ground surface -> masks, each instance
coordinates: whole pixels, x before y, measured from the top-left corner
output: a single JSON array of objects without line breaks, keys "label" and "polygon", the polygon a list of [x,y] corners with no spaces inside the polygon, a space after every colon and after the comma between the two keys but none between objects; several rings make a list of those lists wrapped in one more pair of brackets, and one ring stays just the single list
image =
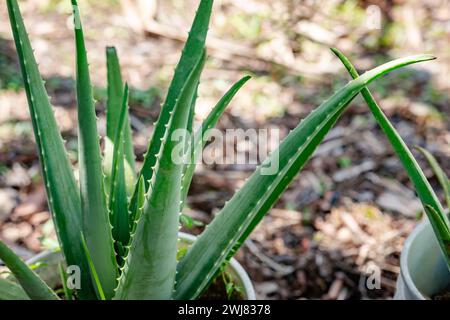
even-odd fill
[{"label": "ground surface", "polygon": [[[439,60],[395,73],[376,82],[371,89],[407,144],[424,146],[435,155],[449,174],[450,170],[449,93],[450,51],[450,8],[445,1],[320,1],[246,1],[225,0],[216,2],[208,50],[210,57],[202,80],[196,118],[199,122],[230,85],[246,73],[255,76],[239,94],[219,124],[219,128],[279,128],[283,137],[316,106],[350,79],[328,48],[334,46],[349,54],[359,69],[364,70],[395,57],[425,52],[437,55]],[[421,207],[402,167],[361,99],[357,98],[350,109],[329,135],[308,164],[237,255],[254,281],[259,299],[351,299],[392,297],[399,268],[399,256],[404,239],[418,222]],[[104,46],[117,45],[125,77],[132,86],[131,108],[136,154],[141,161],[162,101],[197,1],[159,1],[158,9],[142,8],[137,12],[145,12],[156,21],[144,33],[137,17],[126,19],[128,12],[114,1],[80,1],[83,16],[92,75],[100,120],[100,131],[104,132],[105,65]],[[0,237],[26,257],[54,244],[25,95],[22,87],[5,6],[2,2],[0,11]],[[20,1],[38,61],[72,159],[76,161],[76,116],[74,90],[74,60],[69,1]],[[207,224],[252,171],[253,166],[203,165],[198,168],[189,197],[187,214]],[[381,269],[381,289],[367,290],[365,275],[376,267]],[[367,6],[378,5],[383,19],[381,29],[374,28],[371,11]],[[422,158],[418,157],[440,197],[442,193]],[[195,227],[185,231],[198,234],[203,227]]]}]

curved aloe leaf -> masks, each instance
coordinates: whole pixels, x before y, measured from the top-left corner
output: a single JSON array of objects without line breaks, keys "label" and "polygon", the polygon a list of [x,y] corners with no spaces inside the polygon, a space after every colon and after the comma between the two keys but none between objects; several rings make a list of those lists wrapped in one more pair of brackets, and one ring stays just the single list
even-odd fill
[{"label": "curved aloe leaf", "polygon": [[450,181],[446,174],[440,166],[435,158],[431,153],[424,149],[420,147],[416,147],[426,158],[433,170],[440,184],[444,191],[447,207],[450,208]]},{"label": "curved aloe leaf", "polygon": [[230,88],[216,105],[207,117],[203,122],[201,127],[196,131],[192,140],[193,146],[191,146],[190,151],[191,158],[186,167],[183,175],[182,186],[183,195],[182,198],[184,203],[194,174],[197,161],[205,145],[209,138],[207,135],[209,130],[215,127],[219,119],[233,98],[246,82],[252,78],[249,76],[245,76],[237,82]]},{"label": "curved aloe leaf", "polygon": [[[439,243],[446,257],[448,263],[450,268],[450,223],[436,195],[416,160],[407,146],[376,102],[369,90],[365,87],[361,92],[373,115],[389,140],[392,146],[407,172],[410,179],[414,185],[435,232],[436,232]],[[353,78],[357,78],[359,76],[357,71],[348,59],[338,50],[333,48],[332,50],[342,62]]]},{"label": "curved aloe leaf", "polygon": [[[105,153],[104,165],[106,178],[106,189],[109,190],[109,184],[111,177],[114,143],[119,122],[123,98],[123,84],[119,61],[116,49],[113,47],[106,48],[107,64],[107,78],[108,80],[107,89],[106,124]],[[132,134],[128,111],[125,116],[124,132],[125,146],[125,154],[126,160],[125,165],[125,172],[127,193],[130,197],[134,189],[135,171],[135,157],[133,147]]]},{"label": "curved aloe leaf", "polygon": [[428,205],[424,205],[425,211],[429,219],[431,225],[434,231],[442,251],[441,251],[447,264],[448,269],[450,270],[450,230],[448,226],[448,220],[445,215],[437,212],[432,206]]},{"label": "curved aloe leaf", "polygon": [[[213,278],[225,261],[233,254],[276,201],[288,185],[305,164],[325,136],[354,97],[370,82],[391,71],[410,64],[433,59],[431,55],[421,55],[395,60],[378,67],[366,73],[357,79],[350,82],[310,114],[286,137],[277,150],[272,153],[254,173],[240,190],[235,194],[201,235],[179,263],[174,299],[194,299],[200,294]],[[279,170],[277,175],[263,175],[262,169],[278,163]]]},{"label": "curved aloe leaf", "polygon": [[[166,133],[168,123],[170,119],[170,115],[173,111],[182,91],[186,83],[186,80],[203,53],[213,4],[213,0],[201,0],[191,29],[181,57],[177,66],[159,117],[154,129],[154,132],[144,159],[143,165],[139,175],[144,177],[146,189],[148,191],[149,183],[154,173],[152,169],[155,165],[157,161],[157,155],[161,150],[161,139]],[[137,185],[130,204],[130,210],[133,216],[137,208],[136,199],[137,201]]]},{"label": "curved aloe leaf", "polygon": [[38,300],[57,300],[59,299],[54,291],[50,289],[47,285],[35,272],[30,269],[26,263],[1,241],[0,242],[0,258],[13,274],[24,290],[31,299]]},{"label": "curved aloe leaf", "polygon": [[[116,133],[114,140],[113,161],[112,165],[111,180],[109,203],[109,208],[111,215],[111,221],[113,228],[113,239],[120,244],[117,245],[121,248],[128,244],[130,235],[130,229],[128,207],[128,201],[126,189],[125,174],[125,169],[124,165],[126,161],[124,151],[126,140],[125,141],[126,123],[126,115],[128,112],[128,97],[129,93],[127,83],[124,89],[123,100],[118,120],[119,120]],[[119,252],[121,257],[124,252]]]},{"label": "curved aloe leaf", "polygon": [[[146,196],[146,202],[142,213],[137,223],[136,230],[132,237],[130,248],[121,277],[115,298],[120,299],[170,299],[172,296],[176,270],[179,221],[181,194],[181,178],[184,166],[182,159],[174,159],[174,152],[180,145],[179,141],[174,140],[173,134],[178,130],[186,131],[192,98],[195,93],[198,81],[205,62],[205,52],[196,64],[192,72],[189,76],[169,120],[166,134],[161,141],[162,145],[149,190]],[[181,146],[185,148],[185,140]]]},{"label": "curved aloe leaf", "polygon": [[113,297],[118,272],[106,200],[103,177],[99,140],[93,96],[83,32],[77,1],[72,0],[75,24],[76,64],[77,76],[78,128],[80,188],[83,218],[83,233],[95,267],[98,272],[105,295],[108,299]]},{"label": "curved aloe leaf", "polygon": [[22,287],[15,283],[7,280],[5,279],[0,278],[0,300],[27,300],[31,299],[29,297],[23,289]]},{"label": "curved aloe leaf", "polygon": [[9,16],[20,63],[35,136],[40,158],[41,167],[50,209],[60,244],[68,265],[78,265],[82,272],[81,276],[82,286],[77,295],[82,299],[95,299],[95,292],[91,280],[88,263],[84,257],[80,233],[82,229],[81,204],[79,192],[67,154],[53,112],[50,102],[41,77],[38,68],[17,2],[17,0],[8,0],[7,4]]}]

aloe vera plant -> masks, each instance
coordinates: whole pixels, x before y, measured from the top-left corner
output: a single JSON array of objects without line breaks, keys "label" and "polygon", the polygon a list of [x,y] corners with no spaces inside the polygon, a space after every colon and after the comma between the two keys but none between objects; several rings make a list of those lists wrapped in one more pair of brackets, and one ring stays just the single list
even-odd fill
[{"label": "aloe vera plant", "polygon": [[[306,163],[325,136],[344,112],[351,101],[372,81],[394,70],[415,63],[433,59],[430,55],[411,56],[386,63],[351,81],[316,109],[298,125],[257,169],[242,188],[236,193],[183,256],[177,259],[177,246],[180,215],[194,171],[196,161],[205,143],[207,130],[215,126],[219,118],[233,97],[250,77],[244,77],[229,90],[213,109],[200,128],[194,133],[193,118],[200,77],[206,60],[205,41],[214,0],[201,0],[187,41],[176,69],[140,171],[135,168],[128,108],[128,87],[122,80],[116,50],[107,48],[108,79],[107,134],[103,159],[101,154],[82,26],[77,2],[73,0],[75,27],[79,144],[79,183],[75,178],[41,78],[16,0],[7,0],[8,12],[19,57],[51,213],[63,254],[68,265],[77,265],[81,271],[81,287],[76,290],[77,299],[195,299],[203,292],[219,273]],[[17,298],[46,299],[58,298],[42,280],[10,250],[2,244],[0,248],[0,257],[15,277],[21,287],[14,282],[0,280],[0,298],[10,298],[13,293]],[[171,138],[173,133],[180,129],[192,132],[194,137],[186,149],[188,164],[173,161],[172,153],[178,145]],[[263,169],[278,161],[279,172],[264,175]]]},{"label": "aloe vera plant", "polygon": [[[416,190],[435,233],[444,257],[450,271],[450,221],[435,193],[417,161],[408,147],[379,106],[370,92],[368,88],[364,88],[361,93],[373,115],[385,134],[401,162]],[[418,147],[417,148],[427,159],[444,191],[446,202],[449,209],[450,207],[450,183],[448,178],[433,156],[425,149]],[[332,50],[340,60],[354,79],[358,78],[358,72],[345,55],[338,50],[333,48]]]}]

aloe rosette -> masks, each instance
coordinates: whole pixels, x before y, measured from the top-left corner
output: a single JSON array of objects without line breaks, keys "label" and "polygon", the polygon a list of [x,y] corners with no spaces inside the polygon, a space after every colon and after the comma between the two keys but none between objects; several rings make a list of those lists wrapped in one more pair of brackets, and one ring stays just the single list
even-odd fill
[{"label": "aloe rosette", "polygon": [[[195,299],[206,289],[303,167],[326,135],[345,111],[350,102],[374,80],[392,71],[408,65],[433,59],[431,55],[420,55],[394,60],[373,69],[349,82],[298,124],[222,209],[183,257],[177,259],[177,246],[180,216],[195,169],[195,164],[205,144],[207,131],[215,126],[223,112],[242,86],[249,80],[248,76],[242,78],[225,93],[198,130],[194,130],[193,121],[200,78],[206,59],[205,43],[214,0],[201,0],[188,38],[177,66],[140,170],[136,170],[128,108],[129,89],[122,79],[116,49],[107,47],[108,87],[107,114],[107,130],[104,153],[101,151],[87,57],[78,5],[72,0],[75,20],[76,67],[76,83],[78,114],[79,160],[79,181],[76,180],[44,86],[16,0],[7,0],[8,12],[20,62],[50,210],[63,255],[68,265],[77,265],[81,271],[81,288],[75,291],[77,299]],[[0,257],[11,271],[15,280],[0,279],[0,299],[18,298],[45,299],[57,299],[56,294],[24,263],[6,245],[0,244]],[[187,164],[173,161],[172,154],[177,145],[171,138],[174,132],[180,129],[192,133]],[[274,162],[278,162],[279,172],[269,175],[262,170]]]}]

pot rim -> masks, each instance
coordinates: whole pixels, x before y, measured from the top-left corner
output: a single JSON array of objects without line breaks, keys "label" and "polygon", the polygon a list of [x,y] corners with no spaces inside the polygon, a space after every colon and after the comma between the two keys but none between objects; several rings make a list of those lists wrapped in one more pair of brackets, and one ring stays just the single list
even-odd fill
[{"label": "pot rim", "polygon": [[[252,283],[247,273],[240,263],[234,258],[231,258],[229,264],[230,268],[232,269],[237,277],[243,288],[245,296],[247,300],[256,300],[256,296],[254,288]],[[54,250],[50,249],[37,254],[26,261],[28,264],[32,264],[36,263],[52,253],[60,252],[60,249]],[[195,242],[197,238],[196,236],[183,232],[179,232],[179,238],[188,242]]]}]

